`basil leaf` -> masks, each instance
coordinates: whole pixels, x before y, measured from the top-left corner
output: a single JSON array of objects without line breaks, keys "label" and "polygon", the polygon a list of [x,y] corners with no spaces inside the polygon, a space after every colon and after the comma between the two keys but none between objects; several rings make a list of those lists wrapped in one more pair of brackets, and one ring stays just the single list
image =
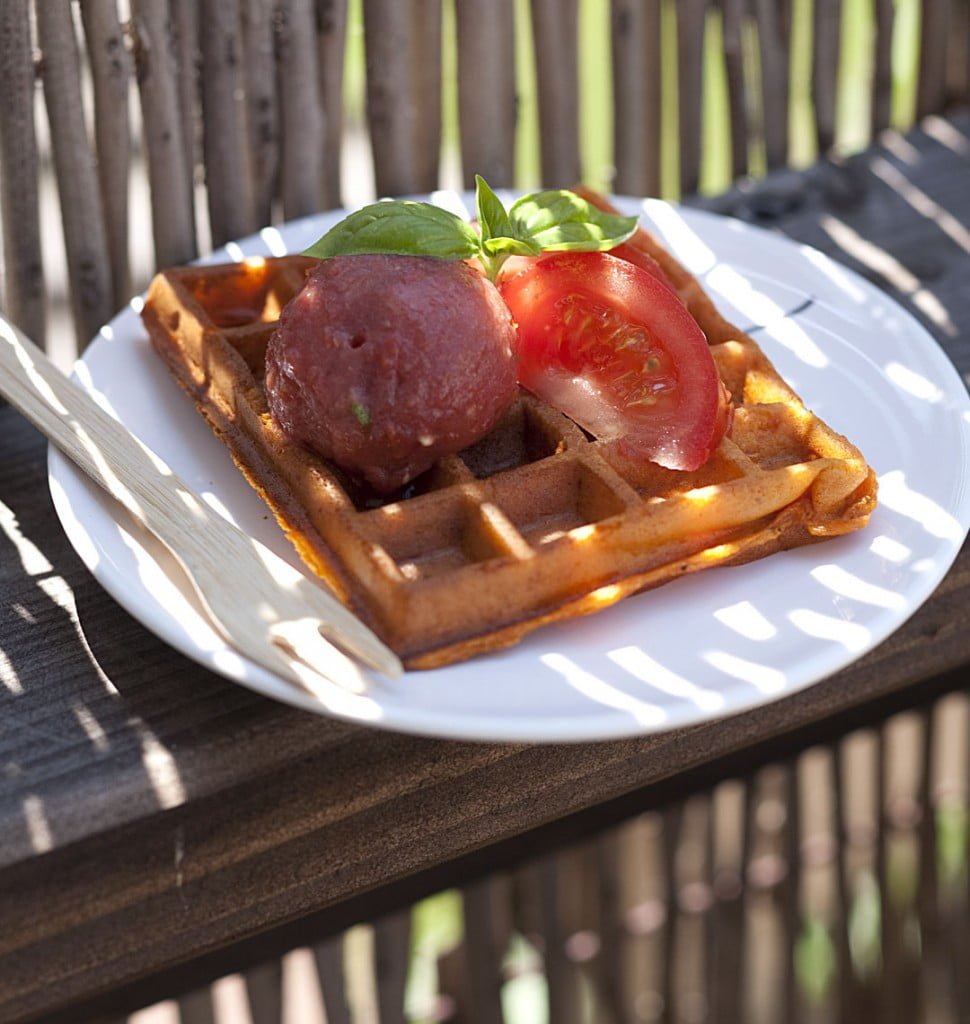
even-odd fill
[{"label": "basil leaf", "polygon": [[477,255],[481,249],[480,239],[473,227],[455,215],[431,204],[411,201],[392,201],[372,204],[352,213],[304,251],[303,255],[324,259],[332,256],[376,253],[435,257],[445,259],[465,259]]},{"label": "basil leaf", "polygon": [[487,256],[508,255],[539,256],[543,249],[536,241],[502,236],[485,239],[482,244],[482,249]]},{"label": "basil leaf", "polygon": [[483,244],[494,238],[513,238],[513,232],[507,211],[499,198],[487,183],[480,175],[476,175],[476,197],[477,215]]},{"label": "basil leaf", "polygon": [[605,213],[574,193],[563,190],[554,190],[525,195],[514,203],[509,212],[515,238],[530,240],[540,245],[543,251],[600,251],[612,249],[632,236],[639,220],[634,216],[628,217]]}]

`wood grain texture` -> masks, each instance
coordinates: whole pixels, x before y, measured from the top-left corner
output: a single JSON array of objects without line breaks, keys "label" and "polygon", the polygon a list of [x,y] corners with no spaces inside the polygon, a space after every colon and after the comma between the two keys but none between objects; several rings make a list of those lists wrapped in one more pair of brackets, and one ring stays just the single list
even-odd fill
[{"label": "wood grain texture", "polygon": [[33,106],[34,70],[28,0],[9,0],[0,6],[0,93],[3,97],[4,116],[0,118],[0,219],[3,235],[4,292],[3,299],[6,315],[40,344],[45,340],[44,284],[40,232],[38,182],[38,155]]},{"label": "wood grain texture", "polygon": [[128,179],[131,144],[129,130],[129,85],[132,74],[132,62],[118,17],[116,0],[84,0],[81,7],[85,32],[86,47],[91,69],[94,96],[95,132],[99,183],[104,214],[111,273],[113,309],[119,309],[130,295],[130,277],[128,257]]},{"label": "wood grain texture", "polygon": [[661,87],[660,36],[660,0],[611,0],[611,28],[613,89],[614,95],[613,118],[616,175],[613,187],[618,194],[657,196],[660,192]]},{"label": "wood grain texture", "polygon": [[578,119],[579,115],[578,68],[578,0],[531,0],[539,115],[541,181],[544,186],[556,188],[566,187],[581,180]]},{"label": "wood grain texture", "polygon": [[[186,132],[191,120],[183,116],[178,83],[188,74],[186,52],[191,52],[191,44],[181,40],[177,51],[173,27],[166,0],[133,0],[136,68],[144,126],[152,209],[152,223],[156,266],[167,266],[187,262],[197,255],[192,178],[190,169],[191,159],[185,150],[191,141]],[[184,57],[180,66],[179,53]]]},{"label": "wood grain texture", "polygon": [[44,92],[62,215],[63,230],[70,284],[71,304],[78,345],[81,350],[114,312],[107,235],[95,160],[87,135],[80,80],[80,58],[70,6],[55,2],[36,6],[38,41],[42,51]]},{"label": "wood grain texture", "polygon": [[[475,175],[480,174],[495,188],[514,185],[516,108],[514,10],[513,4],[497,4],[490,0],[456,0],[459,121],[463,180],[466,188],[473,188]],[[508,72],[494,76],[497,53]],[[489,89],[480,87],[483,81],[490,81]]]},{"label": "wood grain texture", "polygon": [[[151,999],[156,973],[270,930],[290,949],[297,920],[319,938],[373,899],[427,870],[426,886],[440,886],[455,858],[471,858],[463,870],[490,870],[498,845],[519,836],[517,850],[533,846],[539,834],[561,838],[580,836],[610,800],[621,800],[623,808],[648,807],[663,784],[676,786],[717,759],[755,750],[789,753],[803,728],[813,743],[830,718],[893,696],[916,702],[941,674],[970,665],[970,547],[965,547],[941,586],[913,618],[869,655],[826,681],[752,712],[651,738],[572,746],[531,747],[424,740],[364,729],[295,712],[231,685],[174,653],[118,608],[85,571],[62,535],[47,492],[43,441],[10,407],[0,411],[0,646],[6,658],[0,671],[0,896],[5,914],[0,939],[0,1018],[12,1024],[66,1008],[103,990],[136,983],[140,998]],[[799,200],[766,219],[756,197],[777,194],[777,181],[727,196],[722,205],[825,250],[876,280],[928,324],[963,374],[970,373],[970,311],[965,292],[970,254],[869,168],[869,155],[837,168],[797,175]],[[966,156],[919,130],[907,137],[921,158],[904,169],[920,189],[956,218],[967,220]],[[908,267],[946,310],[953,333],[942,329],[913,299],[842,249],[823,227],[834,216]],[[949,119],[951,133],[970,139],[970,114]]]}]

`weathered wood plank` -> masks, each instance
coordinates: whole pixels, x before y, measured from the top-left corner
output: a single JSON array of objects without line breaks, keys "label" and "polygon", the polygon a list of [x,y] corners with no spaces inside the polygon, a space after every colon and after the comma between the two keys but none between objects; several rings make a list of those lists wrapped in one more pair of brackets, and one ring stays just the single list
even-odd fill
[{"label": "weathered wood plank", "polygon": [[129,130],[129,85],[132,73],[132,63],[119,20],[115,0],[83,0],[81,7],[93,84],[98,176],[104,213],[112,283],[112,307],[117,310],[129,298],[130,284],[128,241],[128,179],[131,144]]},{"label": "weathered wood plank", "polygon": [[550,187],[567,187],[581,179],[578,121],[578,0],[532,0],[531,4],[539,110],[541,178],[543,185]]},{"label": "weathered wood plank", "polygon": [[[511,187],[514,183],[515,160],[516,90],[514,70],[515,39],[514,34],[514,8],[512,4],[497,4],[489,0],[456,0],[456,15],[458,63],[458,98],[463,180],[467,188],[473,187],[475,173],[480,174],[494,187]],[[496,65],[505,67],[505,74],[495,75]],[[482,82],[489,82],[489,88],[482,88]]]},{"label": "weathered wood plank", "polygon": [[614,189],[617,193],[633,195],[658,195],[660,191],[661,89],[660,0],[613,0],[611,7],[611,33],[613,64],[613,117],[615,177]]},{"label": "weathered wood plank", "polygon": [[177,86],[186,69],[180,67],[177,50],[166,0],[135,0],[133,7],[135,42],[135,60],[145,135],[152,208],[152,223],[156,266],[168,266],[190,261],[197,253],[190,160],[185,148],[189,141]]},{"label": "weathered wood plank", "polygon": [[60,200],[71,295],[71,305],[78,345],[81,350],[113,313],[110,262],[103,210],[94,155],[89,144],[81,95],[80,60],[70,6],[46,2],[36,7],[38,39],[42,54],[44,91]]},{"label": "weathered wood plank", "polygon": [[0,220],[3,229],[4,307],[6,315],[41,346],[45,339],[44,287],[39,218],[38,159],[33,103],[35,77],[30,33],[29,0],[11,0],[0,5],[0,91],[4,104],[4,116],[0,118]]}]

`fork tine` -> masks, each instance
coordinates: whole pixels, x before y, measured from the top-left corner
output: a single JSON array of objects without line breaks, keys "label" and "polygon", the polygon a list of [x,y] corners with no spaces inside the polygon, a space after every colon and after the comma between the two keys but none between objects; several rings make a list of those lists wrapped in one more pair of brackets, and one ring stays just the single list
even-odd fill
[{"label": "fork tine", "polygon": [[393,678],[399,677],[404,672],[400,660],[376,635],[358,628],[352,632],[341,628],[339,624],[326,622],[313,617],[279,621],[269,627],[269,634],[274,643],[286,645],[294,657],[321,674],[326,675],[329,652],[323,644],[331,644],[355,656],[369,666]]}]

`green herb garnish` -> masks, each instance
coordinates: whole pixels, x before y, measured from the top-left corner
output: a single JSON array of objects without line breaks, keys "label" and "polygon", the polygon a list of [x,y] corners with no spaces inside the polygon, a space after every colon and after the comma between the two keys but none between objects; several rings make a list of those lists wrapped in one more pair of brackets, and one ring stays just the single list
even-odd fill
[{"label": "green herb garnish", "polygon": [[452,213],[426,203],[411,201],[385,201],[372,204],[350,214],[305,251],[304,255],[323,259],[337,255],[382,254],[413,255],[455,260],[477,257],[491,280],[496,280],[501,266],[510,255],[537,255],[545,251],[606,251],[629,239],[637,227],[637,218],[605,213],[581,197],[567,190],[548,190],[522,196],[507,209],[481,176],[476,176],[476,203],[480,234],[466,221]]},{"label": "green herb garnish", "polygon": [[371,423],[371,418],[369,413],[365,406],[358,402],[353,402],[351,405],[351,411],[362,427],[368,427]]}]

